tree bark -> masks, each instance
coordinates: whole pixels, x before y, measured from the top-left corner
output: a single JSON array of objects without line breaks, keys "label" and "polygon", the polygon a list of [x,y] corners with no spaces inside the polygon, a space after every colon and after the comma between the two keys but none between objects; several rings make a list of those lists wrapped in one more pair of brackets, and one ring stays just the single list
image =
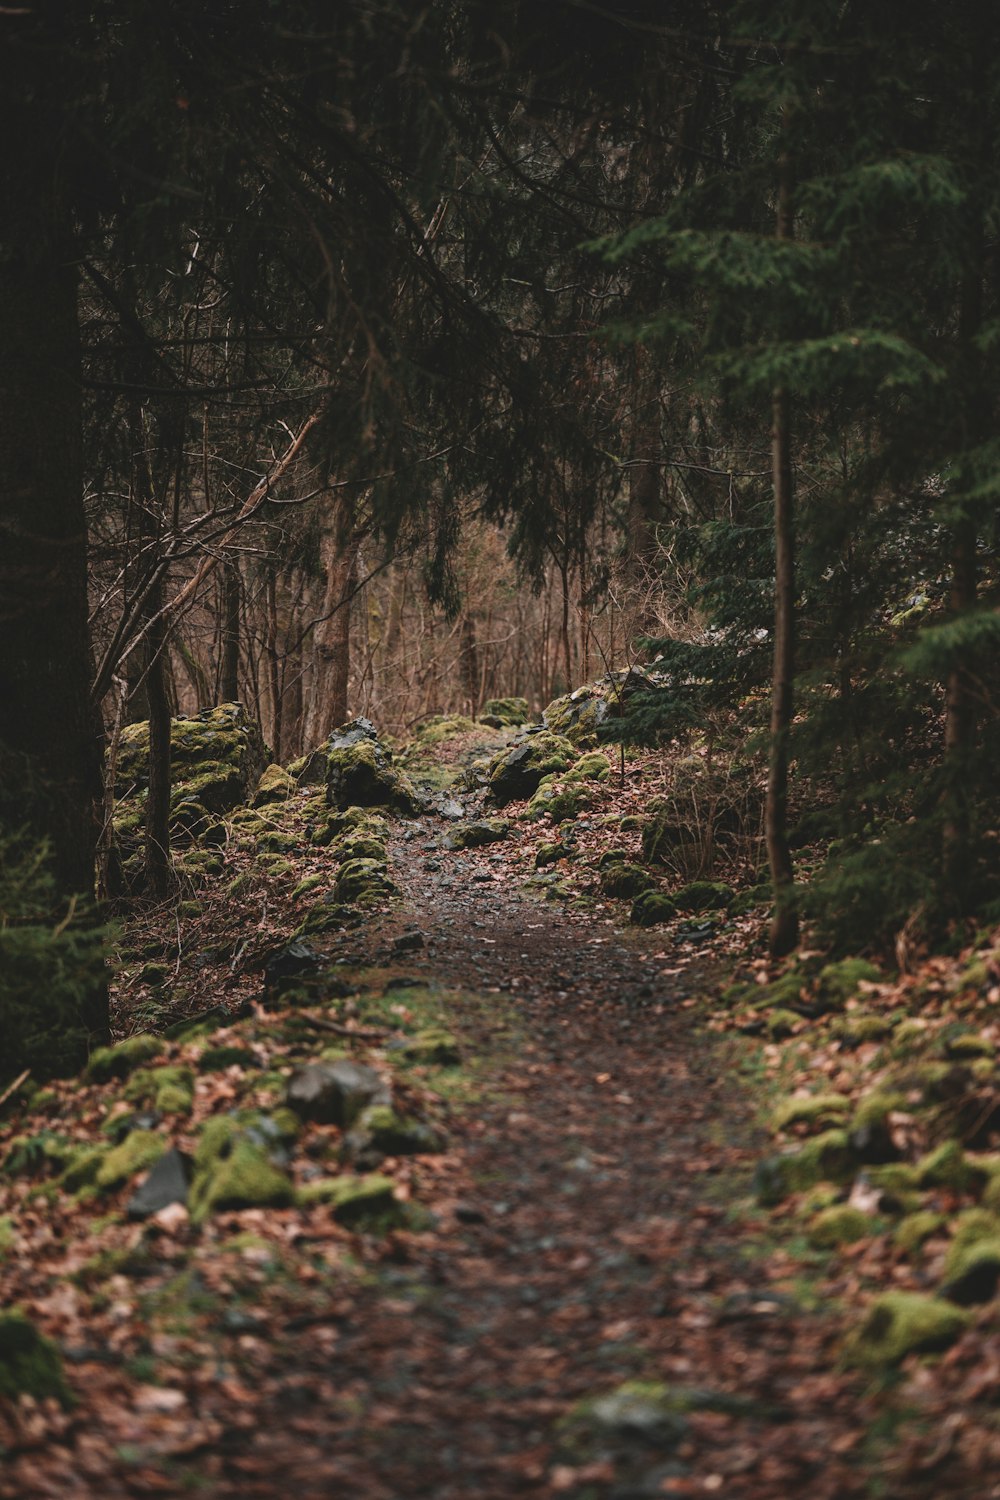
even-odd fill
[{"label": "tree bark", "polygon": [[222,702],[235,702],[239,700],[241,578],[238,563],[232,560],[226,564],[223,575],[223,628],[220,697]]},{"label": "tree bark", "polygon": [[337,726],[347,720],[352,598],[357,582],[357,570],[360,541],[349,533],[347,517],[339,503],[322,535],[321,554],[325,579],[321,618],[315,629],[313,673],[306,728],[306,744],[310,747],[317,745]]},{"label": "tree bark", "polygon": [[[60,894],[93,893],[101,784],[99,739],[89,699],[90,667],[86,594],[86,533],[83,497],[77,279],[71,215],[60,188],[60,80],[44,47],[17,48],[6,33],[0,51],[0,123],[5,141],[0,160],[0,628],[0,740],[24,762],[33,785],[20,784],[6,810],[51,848],[51,865]],[[108,1037],[107,989],[102,982],[84,998],[82,1019],[94,1042]],[[11,793],[0,789],[0,811]]]},{"label": "tree bark", "polygon": [[[798,921],[795,902],[793,865],[787,836],[788,743],[793,711],[794,646],[794,593],[795,589],[793,491],[789,394],[781,387],[774,392],[772,408],[772,476],[774,503],[775,597],[770,747],[765,815],[765,836],[774,895],[774,911],[768,943],[772,957],[782,957],[794,949],[798,940]],[[793,235],[791,161],[787,145],[780,158],[776,233],[778,240],[789,240]]]}]

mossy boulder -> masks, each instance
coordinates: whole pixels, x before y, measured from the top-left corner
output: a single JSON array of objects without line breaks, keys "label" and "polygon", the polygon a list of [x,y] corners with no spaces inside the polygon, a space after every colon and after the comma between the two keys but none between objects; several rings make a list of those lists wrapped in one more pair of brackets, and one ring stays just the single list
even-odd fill
[{"label": "mossy boulder", "polygon": [[347,861],[339,867],[334,888],[337,901],[350,904],[366,904],[385,900],[399,894],[399,889],[387,874],[385,867],[380,861],[366,858],[355,858]]},{"label": "mossy boulder", "polygon": [[848,958],[824,966],[818,974],[816,984],[816,995],[826,1010],[842,1010],[848,1000],[854,996],[862,983],[879,983],[883,977],[880,971],[865,959]]},{"label": "mossy boulder", "polygon": [[342,726],[332,734],[323,749],[326,757],[326,792],[329,806],[343,810],[352,807],[385,807],[404,815],[414,815],[419,810],[415,790],[407,776],[393,767],[391,753],[379,740],[373,725],[361,717]]},{"label": "mossy boulder", "polygon": [[894,1023],[893,1018],[859,1010],[850,1012],[836,1019],[831,1026],[831,1034],[841,1041],[842,1045],[847,1048],[855,1048],[868,1044],[882,1041],[892,1034]]},{"label": "mossy boulder", "polygon": [[793,1035],[803,1024],[803,1017],[796,1012],[778,1007],[767,1012],[764,1022],[768,1036],[774,1041],[785,1039]]},{"label": "mossy boulder", "polygon": [[829,1092],[799,1096],[793,1096],[785,1100],[773,1111],[772,1122],[774,1129],[783,1131],[798,1125],[804,1125],[811,1129],[825,1128],[843,1120],[850,1110],[850,1100],[843,1095]]},{"label": "mossy boulder", "polygon": [[297,1070],[287,1082],[286,1102],[290,1110],[303,1119],[350,1128],[369,1106],[391,1106],[390,1090],[384,1079],[373,1068],[344,1059],[331,1062],[310,1063]]},{"label": "mossy boulder", "polygon": [[0,1314],[0,1396],[14,1402],[24,1395],[38,1401],[54,1399],[67,1407],[71,1402],[71,1395],[63,1374],[60,1357],[56,1346],[37,1331],[32,1323],[19,1310]]},{"label": "mossy boulder", "polygon": [[291,1205],[295,1198],[294,1187],[285,1170],[287,1134],[279,1120],[266,1115],[214,1115],[203,1126],[196,1150],[189,1202],[192,1221],[199,1224],[213,1213],[253,1207],[283,1207]]},{"label": "mossy boulder", "polygon": [[944,1187],[958,1193],[971,1193],[979,1191],[983,1186],[987,1178],[986,1172],[966,1156],[958,1142],[951,1139],[925,1155],[916,1165],[917,1180],[922,1188]]},{"label": "mossy boulder", "polygon": [[72,1156],[59,1178],[59,1184],[67,1193],[74,1194],[97,1186],[98,1174],[108,1152],[108,1148],[103,1146],[80,1147]]},{"label": "mossy boulder", "polygon": [[697,913],[713,910],[725,910],[734,896],[733,888],[723,882],[707,881],[703,880],[689,883],[673,893],[679,911]]},{"label": "mossy boulder", "polygon": [[164,1049],[164,1042],[159,1038],[143,1032],[112,1046],[99,1048],[91,1054],[85,1074],[86,1080],[93,1083],[105,1083],[113,1079],[123,1079],[145,1063],[160,1055]]},{"label": "mossy boulder", "polygon": [[544,842],[537,846],[534,859],[534,869],[541,869],[571,855],[572,851],[571,846],[561,841],[556,842]]},{"label": "mossy boulder", "polygon": [[500,751],[489,763],[487,797],[496,807],[503,807],[512,801],[530,798],[545,777],[567,771],[578,754],[572,743],[562,736],[544,731],[528,735]]},{"label": "mossy boulder", "polygon": [[868,1308],[859,1326],[848,1339],[845,1352],[849,1363],[872,1369],[888,1368],[899,1363],[910,1354],[942,1351],[950,1346],[968,1327],[969,1315],[942,1299],[912,1292],[890,1291],[875,1298]]},{"label": "mossy boulder", "polygon": [[968,1061],[984,1058],[993,1059],[996,1055],[996,1045],[987,1038],[976,1033],[970,1032],[948,1037],[944,1043],[944,1051],[947,1058]]},{"label": "mossy boulder", "polygon": [[556,824],[571,821],[591,804],[591,798],[583,783],[573,783],[568,776],[562,777],[554,774],[544,777],[530,799],[525,812],[525,817],[535,821],[547,816]]},{"label": "mossy boulder", "polygon": [[575,763],[567,774],[567,779],[574,781],[589,781],[604,782],[610,779],[612,769],[611,764],[607,756],[600,752],[590,752],[581,756]]},{"label": "mossy boulder", "polygon": [[284,802],[297,791],[297,781],[284,768],[276,764],[271,764],[266,769],[258,781],[252,800],[253,807],[260,807]]},{"label": "mossy boulder", "polygon": [[420,1031],[413,1036],[403,1039],[390,1050],[404,1062],[416,1065],[443,1066],[458,1066],[461,1061],[461,1051],[456,1038],[444,1029],[429,1028]]},{"label": "mossy boulder", "polygon": [[359,829],[350,833],[339,836],[331,846],[331,851],[338,864],[345,864],[350,860],[365,859],[373,860],[385,868],[387,860],[387,846],[383,840]]},{"label": "mossy boulder", "polygon": [[303,1186],[298,1192],[298,1202],[304,1206],[323,1204],[331,1207],[333,1218],[343,1226],[354,1229],[383,1230],[405,1222],[405,1208],[397,1199],[393,1180],[375,1173],[358,1177],[345,1176],[319,1179]]},{"label": "mossy boulder", "polygon": [[[210,708],[189,719],[174,719],[171,725],[171,764],[174,806],[183,800],[196,802],[208,812],[224,813],[246,802],[268,761],[260,730],[238,702]],[[116,775],[116,792],[121,797],[148,787],[149,728],[148,721],[126,726],[120,738]]]},{"label": "mossy boulder", "polygon": [[685,1415],[691,1405],[676,1394],[672,1388],[658,1382],[627,1381],[616,1389],[579,1401],[559,1423],[558,1435],[560,1451],[566,1456],[579,1459],[634,1445],[642,1450],[663,1452],[673,1449],[688,1436],[690,1425]]},{"label": "mossy boulder", "polygon": [[106,1153],[98,1167],[94,1180],[96,1187],[102,1191],[109,1192],[116,1190],[139,1172],[147,1170],[155,1164],[167,1149],[167,1144],[161,1136],[150,1130],[136,1129],[131,1131],[120,1144]]},{"label": "mossy boulder", "polygon": [[1000,1223],[995,1222],[992,1235],[965,1241],[956,1238],[949,1250],[945,1262],[942,1292],[949,1300],[965,1305],[991,1300],[995,1294],[1000,1276]]},{"label": "mossy boulder", "polygon": [[633,901],[629,916],[630,923],[639,927],[648,928],[670,920],[677,915],[676,901],[664,892],[653,889],[645,889]]},{"label": "mossy boulder", "polygon": [[774,1206],[793,1193],[803,1191],[821,1181],[844,1182],[853,1174],[856,1162],[846,1131],[834,1128],[812,1138],[797,1149],[783,1152],[762,1159],[757,1166],[754,1183],[757,1200],[764,1206]]},{"label": "mossy boulder", "polygon": [[578,745],[591,745],[595,743],[599,729],[607,719],[619,717],[628,703],[638,695],[654,691],[656,686],[654,679],[646,672],[635,668],[608,674],[598,681],[584,685],[550,702],[543,712],[542,721],[545,728],[565,737]]},{"label": "mossy boulder", "polygon": [[632,863],[609,864],[600,873],[599,882],[602,893],[608,896],[626,899],[633,899],[655,886],[655,882],[648,872],[640,866]]},{"label": "mossy boulder", "polygon": [[520,727],[526,723],[531,715],[527,700],[521,697],[508,697],[485,700],[479,715],[479,722],[495,728]]},{"label": "mossy boulder", "polygon": [[451,849],[459,850],[483,847],[507,839],[510,831],[510,824],[508,820],[499,818],[490,818],[477,821],[457,824],[448,831],[447,844]]},{"label": "mossy boulder", "polygon": [[443,1137],[429,1124],[400,1115],[388,1105],[374,1105],[365,1110],[360,1117],[347,1143],[349,1154],[356,1155],[372,1150],[386,1156],[429,1154],[441,1152],[445,1147]]},{"label": "mossy boulder", "polygon": [[855,1242],[872,1234],[873,1228],[870,1216],[847,1204],[834,1204],[822,1210],[813,1217],[807,1229],[807,1236],[812,1247],[823,1249],[833,1249],[841,1245]]},{"label": "mossy boulder", "polygon": [[912,1255],[923,1245],[925,1241],[943,1230],[947,1223],[945,1215],[935,1210],[923,1209],[906,1215],[900,1219],[893,1232],[893,1240],[898,1249],[907,1255]]},{"label": "mossy boulder", "polygon": [[163,1114],[189,1113],[194,1103],[194,1074],[191,1068],[181,1065],[164,1065],[156,1068],[138,1070],[130,1078],[123,1092],[123,1097],[131,1103],[150,1105]]}]

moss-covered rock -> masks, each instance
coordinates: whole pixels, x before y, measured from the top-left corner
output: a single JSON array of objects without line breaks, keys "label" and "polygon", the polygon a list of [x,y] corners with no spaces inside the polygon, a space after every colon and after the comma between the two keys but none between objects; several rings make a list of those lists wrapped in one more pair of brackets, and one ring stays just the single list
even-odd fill
[{"label": "moss-covered rock", "polygon": [[276,764],[271,764],[266,769],[258,781],[252,800],[252,806],[259,807],[284,802],[297,791],[297,782],[284,768]]},{"label": "moss-covered rock", "polygon": [[891,1113],[907,1109],[907,1099],[904,1093],[891,1089],[875,1090],[861,1098],[856,1107],[852,1120],[852,1129],[883,1125]]},{"label": "moss-covered rock", "polygon": [[[260,731],[239,703],[219,705],[188,719],[175,719],[171,725],[171,764],[174,807],[182,801],[196,802],[208,812],[223,813],[244,803],[268,762]],[[148,786],[149,726],[146,722],[126,726],[121,735],[116,772],[116,791],[119,796],[130,795]]]},{"label": "moss-covered rock", "polygon": [[733,888],[723,882],[701,880],[690,883],[673,893],[679,911],[695,913],[712,910],[725,910],[734,896]]},{"label": "moss-covered rock", "polygon": [[973,1032],[953,1036],[945,1040],[944,1049],[946,1057],[957,1060],[970,1061],[982,1058],[996,1058],[996,1045],[987,1038]]},{"label": "moss-covered rock", "polygon": [[298,1202],[304,1206],[323,1204],[330,1206],[335,1220],[346,1227],[355,1229],[384,1230],[405,1221],[405,1208],[396,1198],[395,1185],[391,1179],[376,1173],[358,1177],[344,1176],[316,1180],[303,1186],[298,1192]]},{"label": "moss-covered rock", "polygon": [[574,783],[567,777],[551,775],[544,777],[529,801],[524,815],[529,819],[536,821],[547,816],[556,824],[571,821],[591,805],[591,798],[584,783]]},{"label": "moss-covered rock", "polygon": [[633,902],[629,916],[630,923],[639,927],[648,928],[670,920],[677,915],[677,907],[675,901],[666,893],[653,889],[647,889],[638,895]]},{"label": "moss-covered rock", "polygon": [[192,1222],[199,1223],[213,1213],[253,1207],[285,1207],[293,1203],[295,1196],[293,1184],[285,1172],[276,1166],[265,1149],[244,1138],[237,1138],[227,1154],[219,1156],[196,1172],[191,1188],[190,1207]]},{"label": "moss-covered rock", "polygon": [[850,1110],[850,1099],[840,1094],[827,1092],[802,1096],[793,1096],[783,1101],[774,1111],[772,1118],[773,1127],[777,1130],[787,1130],[797,1125],[805,1125],[811,1129],[829,1126],[844,1119]]},{"label": "moss-covered rock", "polygon": [[343,810],[352,807],[386,807],[405,815],[414,815],[418,809],[415,789],[407,776],[393,767],[391,754],[379,740],[373,725],[365,719],[356,719],[336,730],[330,737],[324,748],[327,763],[326,778],[327,800],[331,807]]},{"label": "moss-covered rock", "polygon": [[365,904],[384,900],[399,894],[399,889],[389,877],[383,864],[376,860],[360,858],[349,860],[339,867],[334,888],[337,901],[342,903]]},{"label": "moss-covered rock", "polygon": [[483,705],[479,717],[480,723],[496,728],[520,727],[529,721],[530,713],[528,701],[520,696],[487,700]]},{"label": "moss-covered rock", "polygon": [[778,1007],[767,1012],[764,1021],[767,1033],[772,1041],[783,1040],[793,1035],[803,1024],[803,1017],[797,1013]]},{"label": "moss-covered rock", "polygon": [[534,869],[541,869],[571,855],[572,851],[571,846],[560,840],[559,842],[545,842],[537,846],[534,861]]},{"label": "moss-covered rock", "polygon": [[600,752],[590,752],[581,756],[575,763],[567,774],[568,779],[574,781],[589,781],[604,782],[610,779],[612,768],[607,756]]},{"label": "moss-covered rock", "polygon": [[883,1212],[902,1215],[912,1214],[921,1207],[921,1196],[917,1169],[907,1163],[895,1163],[867,1166],[866,1171],[870,1184],[880,1192],[880,1208]]},{"label": "moss-covered rock", "polygon": [[559,735],[543,731],[526,737],[503,749],[494,757],[489,766],[487,796],[494,805],[502,807],[513,801],[531,797],[545,777],[567,771],[576,757],[576,750],[569,740]]},{"label": "moss-covered rock", "polygon": [[967,1157],[957,1141],[947,1141],[926,1155],[916,1164],[917,1179],[921,1188],[946,1187],[958,1193],[969,1193],[981,1190],[988,1176],[982,1169]]},{"label": "moss-covered rock", "polygon": [[601,871],[599,878],[600,888],[605,895],[625,899],[633,899],[655,886],[655,882],[648,872],[639,865],[627,863],[609,865]]},{"label": "moss-covered rock", "polygon": [[882,1041],[892,1033],[894,1023],[891,1017],[860,1011],[853,1011],[836,1019],[831,1026],[831,1034],[837,1037],[845,1047],[851,1048]]},{"label": "moss-covered rock", "polygon": [[906,1215],[900,1219],[893,1232],[893,1240],[898,1249],[906,1255],[912,1255],[923,1245],[926,1240],[941,1232],[947,1223],[946,1216],[936,1210],[922,1209]]},{"label": "moss-covered rock", "polygon": [[863,982],[879,983],[883,977],[878,969],[864,959],[848,958],[824,966],[817,977],[816,990],[818,998],[828,1010],[841,1010],[857,992]]},{"label": "moss-covered rock", "polygon": [[6,1178],[33,1177],[49,1177],[62,1171],[72,1159],[76,1148],[67,1138],[58,1132],[44,1129],[33,1135],[24,1134],[14,1137],[9,1143],[0,1171]]},{"label": "moss-covered rock", "polygon": [[456,1037],[443,1029],[429,1028],[403,1040],[391,1050],[406,1063],[422,1065],[457,1066],[461,1061],[461,1052]]},{"label": "moss-covered rock", "polygon": [[194,1103],[194,1075],[191,1068],[181,1065],[164,1065],[156,1068],[138,1070],[132,1075],[123,1091],[123,1097],[130,1102],[150,1104],[162,1114],[189,1113]]},{"label": "moss-covered rock", "polygon": [[127,1182],[140,1171],[148,1170],[165,1152],[168,1146],[162,1137],[149,1130],[137,1129],[131,1131],[121,1143],[106,1153],[98,1167],[94,1180],[96,1186],[102,1191],[111,1192]]},{"label": "moss-covered rock", "polygon": [[338,864],[344,864],[352,860],[369,859],[385,867],[387,862],[387,847],[384,841],[374,835],[360,829],[340,836],[331,844],[331,851]]},{"label": "moss-covered rock", "polygon": [[447,841],[448,847],[458,850],[482,847],[508,839],[511,825],[507,819],[490,818],[472,822],[457,824],[449,830]]},{"label": "moss-covered rock", "polygon": [[658,1382],[632,1380],[614,1389],[578,1402],[560,1422],[558,1430],[559,1449],[564,1456],[578,1460],[631,1445],[662,1453],[675,1447],[687,1437],[691,1427],[685,1415],[692,1405],[670,1387]]},{"label": "moss-covered rock", "polygon": [[853,1173],[856,1163],[846,1131],[834,1129],[813,1137],[799,1148],[762,1159],[757,1166],[755,1177],[755,1190],[758,1201],[765,1206],[775,1205],[794,1192],[802,1191],[825,1179],[835,1182],[846,1181]]},{"label": "moss-covered rock", "polygon": [[431,1125],[400,1115],[388,1105],[374,1105],[365,1110],[360,1117],[352,1134],[355,1138],[351,1145],[354,1151],[371,1149],[388,1156],[438,1153],[444,1149],[444,1139]]},{"label": "moss-covered rock", "polygon": [[256,840],[256,847],[260,852],[280,855],[294,852],[300,849],[302,845],[302,840],[298,835],[277,830],[270,829],[261,833]]},{"label": "moss-covered rock", "polygon": [[71,1403],[71,1395],[63,1374],[61,1362],[56,1346],[41,1335],[24,1315],[16,1310],[0,1315],[0,1397],[16,1402],[20,1396],[29,1396],[37,1401],[53,1398],[66,1407]]},{"label": "moss-covered rock", "polygon": [[59,1178],[59,1184],[67,1193],[74,1194],[79,1193],[83,1190],[96,1187],[98,1174],[108,1152],[108,1147],[104,1146],[80,1147],[73,1155]]},{"label": "moss-covered rock", "polygon": [[87,1081],[95,1083],[104,1083],[114,1079],[123,1079],[145,1063],[160,1055],[164,1049],[164,1044],[160,1038],[144,1033],[140,1033],[113,1046],[98,1048],[91,1054],[85,1074]]},{"label": "moss-covered rock", "polygon": [[871,1217],[848,1204],[835,1204],[822,1210],[814,1216],[808,1227],[807,1234],[810,1244],[819,1249],[833,1249],[843,1244],[853,1243],[872,1234],[873,1230]]},{"label": "moss-covered rock", "polygon": [[876,1298],[869,1306],[859,1326],[847,1341],[845,1352],[850,1363],[873,1369],[892,1367],[911,1353],[938,1352],[947,1348],[959,1337],[968,1325],[968,1315],[942,1299],[909,1292],[889,1291]]}]

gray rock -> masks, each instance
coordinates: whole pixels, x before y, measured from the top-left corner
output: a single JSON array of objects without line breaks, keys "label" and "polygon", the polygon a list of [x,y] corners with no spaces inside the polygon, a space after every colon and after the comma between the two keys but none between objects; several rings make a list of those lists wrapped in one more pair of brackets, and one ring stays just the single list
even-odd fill
[{"label": "gray rock", "polygon": [[127,1203],[127,1214],[130,1219],[143,1219],[174,1203],[187,1204],[191,1175],[191,1159],[173,1146],[159,1159]]},{"label": "gray rock", "polygon": [[348,1129],[369,1105],[391,1105],[390,1092],[378,1073],[370,1067],[345,1060],[332,1063],[310,1063],[294,1073],[287,1086],[286,1103],[303,1118],[321,1123],[331,1123]]}]

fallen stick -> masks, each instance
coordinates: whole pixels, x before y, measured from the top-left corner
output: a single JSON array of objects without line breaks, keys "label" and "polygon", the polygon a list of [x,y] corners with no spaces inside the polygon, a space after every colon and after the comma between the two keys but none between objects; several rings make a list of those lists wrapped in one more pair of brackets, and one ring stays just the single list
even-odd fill
[{"label": "fallen stick", "polygon": [[0,1108],[2,1108],[11,1097],[30,1077],[31,1069],[25,1069],[7,1088],[0,1097]]},{"label": "fallen stick", "polygon": [[316,1028],[336,1035],[363,1040],[382,1040],[388,1033],[384,1030],[377,1030],[355,1029],[330,1020],[324,1017],[319,1017],[305,1013],[303,1018],[311,1025]]}]

